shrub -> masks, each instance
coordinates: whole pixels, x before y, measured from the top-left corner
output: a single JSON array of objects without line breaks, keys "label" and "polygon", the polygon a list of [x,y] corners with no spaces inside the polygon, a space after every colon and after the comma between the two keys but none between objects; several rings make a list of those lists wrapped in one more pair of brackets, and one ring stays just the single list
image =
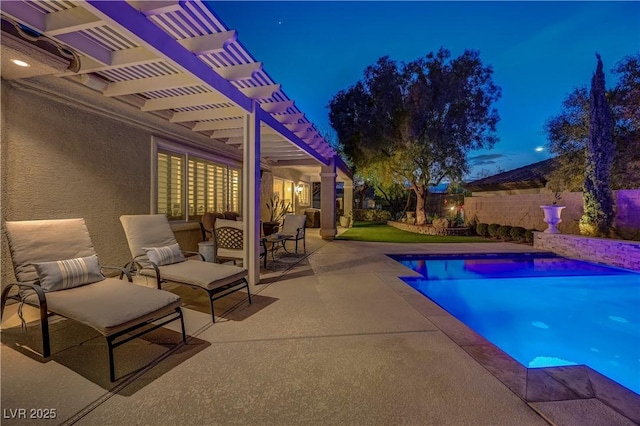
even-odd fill
[{"label": "shrub", "polygon": [[470,228],[471,231],[476,232],[477,230],[478,220],[477,215],[475,215],[471,218],[466,218],[464,222],[464,226]]},{"label": "shrub", "polygon": [[534,239],[534,234],[532,233],[536,230],[532,229],[528,229],[525,233],[525,242],[528,243],[532,244]]},{"label": "shrub", "polygon": [[488,231],[488,224],[484,223],[478,223],[476,226],[476,232],[479,236],[487,238],[489,236]]},{"label": "shrub", "polygon": [[496,236],[500,239],[504,241],[508,241],[512,239],[510,234],[512,227],[507,225],[503,225],[498,228],[496,232]]},{"label": "shrub", "polygon": [[489,237],[493,238],[497,238],[497,231],[501,225],[494,223],[488,225],[488,231]]},{"label": "shrub", "polygon": [[512,240],[519,242],[521,242],[525,241],[525,237],[526,229],[522,227],[513,227],[511,230],[510,235]]},{"label": "shrub", "polygon": [[366,209],[353,209],[353,221],[378,222],[386,222],[387,220],[391,220],[392,216],[390,212],[386,210]]},{"label": "shrub", "polygon": [[433,220],[433,226],[435,229],[437,234],[440,235],[445,235],[446,233],[446,229],[449,227],[450,223],[448,219],[444,218],[438,218]]}]

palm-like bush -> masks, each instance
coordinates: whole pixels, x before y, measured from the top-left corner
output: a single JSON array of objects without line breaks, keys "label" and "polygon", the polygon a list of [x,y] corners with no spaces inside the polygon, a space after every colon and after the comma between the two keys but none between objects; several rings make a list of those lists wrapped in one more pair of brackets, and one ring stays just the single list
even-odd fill
[{"label": "palm-like bush", "polygon": [[267,200],[266,206],[269,211],[270,217],[270,222],[279,222],[287,214],[291,211],[291,203],[284,200],[280,200],[278,196],[273,196],[268,202]]}]

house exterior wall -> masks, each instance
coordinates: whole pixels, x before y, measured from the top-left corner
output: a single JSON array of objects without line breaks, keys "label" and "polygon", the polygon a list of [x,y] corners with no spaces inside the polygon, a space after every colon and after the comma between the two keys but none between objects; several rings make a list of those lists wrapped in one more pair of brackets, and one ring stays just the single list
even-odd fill
[{"label": "house exterior wall", "polygon": [[[307,182],[311,187],[311,182],[307,180],[306,176],[296,170],[288,168],[282,167],[274,167],[272,170],[271,189],[268,193],[266,200],[269,199],[273,191],[273,178],[278,178],[285,179],[291,181],[297,186],[300,182]],[[306,206],[300,206],[297,194],[294,194],[295,199],[294,214],[304,214],[304,211],[312,207],[311,204]],[[268,219],[268,210],[266,216]]]},{"label": "house exterior wall", "polygon": [[[554,198],[552,192],[546,191],[542,193],[514,194],[511,195],[495,194],[490,195],[485,193],[481,197],[474,193],[472,197],[465,197],[464,204],[465,216],[467,220],[475,219],[479,222],[490,224],[497,223],[502,225],[521,226],[529,229],[546,230],[547,224],[543,222],[544,215],[540,205],[552,204]],[[617,217],[615,226],[626,236],[632,236],[640,230],[640,189],[614,191],[616,197]],[[566,206],[562,213],[562,222],[557,226],[561,233],[570,234],[579,234],[578,222],[583,212],[583,200],[581,192],[562,193],[562,198],[557,204]]]},{"label": "house exterior wall", "polygon": [[[130,253],[119,218],[123,214],[147,214],[155,211],[151,199],[151,169],[152,139],[154,135],[180,142],[188,141],[211,144],[211,140],[201,135],[191,135],[188,129],[173,128],[161,118],[144,116],[137,108],[113,109],[113,100],[106,99],[101,95],[95,99],[95,109],[83,103],[81,94],[91,89],[71,87],[78,85],[52,77],[55,91],[37,90],[31,87],[2,80],[2,148],[1,152],[2,220],[27,220],[84,217],[102,265],[122,266],[130,259]],[[202,240],[199,223],[171,224],[182,249],[197,251],[197,243]],[[2,285],[15,281],[8,246],[3,233],[2,244]],[[68,100],[75,96],[78,104]],[[134,119],[141,125],[131,124]]]}]

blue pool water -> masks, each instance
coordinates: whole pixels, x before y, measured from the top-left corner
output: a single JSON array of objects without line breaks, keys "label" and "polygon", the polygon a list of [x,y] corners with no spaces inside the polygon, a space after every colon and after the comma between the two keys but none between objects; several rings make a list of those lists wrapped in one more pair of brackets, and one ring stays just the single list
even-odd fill
[{"label": "blue pool water", "polygon": [[504,255],[416,256],[390,256],[423,276],[421,277],[403,277],[404,281],[431,299],[485,338],[499,347],[527,368],[584,364],[639,394],[640,390],[640,273],[559,257],[552,254],[508,254]]}]

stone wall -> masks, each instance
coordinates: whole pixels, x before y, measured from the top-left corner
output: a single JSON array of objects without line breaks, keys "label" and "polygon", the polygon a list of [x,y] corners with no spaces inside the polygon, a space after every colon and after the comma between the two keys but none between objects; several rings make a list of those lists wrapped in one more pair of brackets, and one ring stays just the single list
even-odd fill
[{"label": "stone wall", "polygon": [[536,232],[534,235],[534,248],[553,252],[563,256],[593,262],[601,263],[633,270],[640,271],[640,242],[610,239],[594,238],[586,237],[575,235],[553,234],[548,234],[541,232]]},{"label": "stone wall", "polygon": [[[540,193],[505,195],[501,194],[465,197],[464,203],[465,217],[469,220],[476,218],[477,222],[488,223],[497,223],[501,225],[520,226],[529,229],[545,230],[547,226],[543,220],[544,215],[540,205],[550,204],[553,200],[553,192]],[[614,191],[616,197],[617,217],[615,225],[626,239],[640,233],[640,189]],[[562,193],[562,198],[557,204],[566,206],[562,213],[562,222],[557,226],[561,233],[570,234],[579,234],[578,222],[583,212],[583,201],[581,192]]]},{"label": "stone wall", "polygon": [[[391,221],[387,221],[387,224],[394,227],[402,230],[420,234],[429,235],[438,235],[439,230],[435,227],[431,225],[417,225],[403,222]],[[469,228],[445,228],[444,231],[445,235],[468,235],[470,232]]]}]

